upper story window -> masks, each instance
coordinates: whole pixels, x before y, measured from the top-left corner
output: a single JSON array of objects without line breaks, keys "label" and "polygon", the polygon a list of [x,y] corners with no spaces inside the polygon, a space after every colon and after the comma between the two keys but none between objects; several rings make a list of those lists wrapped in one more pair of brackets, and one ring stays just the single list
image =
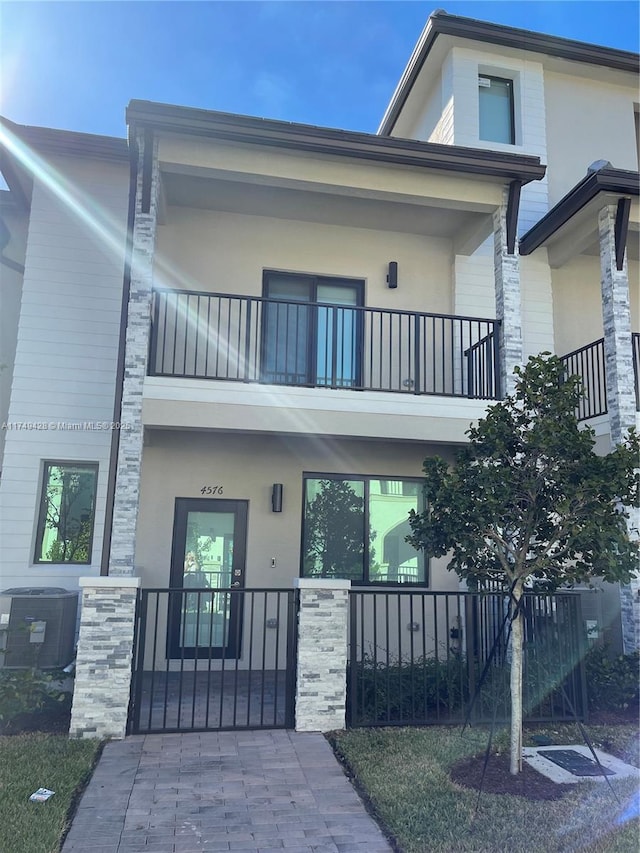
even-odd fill
[{"label": "upper story window", "polygon": [[514,98],[513,89],[513,80],[509,79],[481,74],[478,78],[479,94],[479,140],[510,144],[515,144]]},{"label": "upper story window", "polygon": [[44,462],[44,473],[38,523],[34,563],[62,564],[67,563],[90,564],[95,510],[98,465],[94,463]]}]

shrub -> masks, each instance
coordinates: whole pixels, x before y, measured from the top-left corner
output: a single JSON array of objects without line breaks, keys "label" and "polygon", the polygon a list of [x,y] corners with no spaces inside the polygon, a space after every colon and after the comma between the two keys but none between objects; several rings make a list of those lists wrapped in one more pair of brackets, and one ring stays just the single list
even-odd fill
[{"label": "shrub", "polygon": [[594,646],[587,654],[585,659],[587,690],[590,711],[618,711],[637,706],[640,702],[640,687],[638,677],[640,662],[640,654],[636,652],[628,655],[614,655],[607,646]]},{"label": "shrub", "polygon": [[0,670],[0,728],[6,729],[21,715],[45,711],[69,700],[69,693],[60,688],[61,680],[64,676],[60,673],[52,671],[45,672],[36,668]]}]

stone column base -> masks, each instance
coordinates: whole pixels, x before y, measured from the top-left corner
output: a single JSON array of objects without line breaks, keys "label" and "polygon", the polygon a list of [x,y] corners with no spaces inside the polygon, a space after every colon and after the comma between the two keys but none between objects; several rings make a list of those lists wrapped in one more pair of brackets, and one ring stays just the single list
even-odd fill
[{"label": "stone column base", "polygon": [[92,577],[80,579],[79,583],[82,590],[81,619],[76,664],[76,673],[70,731],[70,736],[77,738],[123,738],[126,733],[132,673],[132,658],[137,591],[141,579],[130,577]]}]

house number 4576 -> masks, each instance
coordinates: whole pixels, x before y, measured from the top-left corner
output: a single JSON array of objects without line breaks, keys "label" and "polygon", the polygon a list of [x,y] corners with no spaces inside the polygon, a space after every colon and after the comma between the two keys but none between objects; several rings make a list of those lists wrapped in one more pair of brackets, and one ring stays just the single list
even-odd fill
[{"label": "house number 4576", "polygon": [[200,491],[202,495],[223,495],[223,485],[214,485],[212,486],[203,486]]}]

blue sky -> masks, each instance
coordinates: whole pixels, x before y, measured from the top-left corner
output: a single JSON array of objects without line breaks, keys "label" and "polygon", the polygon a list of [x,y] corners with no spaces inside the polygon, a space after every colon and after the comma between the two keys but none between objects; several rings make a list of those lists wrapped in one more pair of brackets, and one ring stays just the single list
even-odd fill
[{"label": "blue sky", "polygon": [[450,2],[446,0],[403,2],[356,2],[313,0],[306,2],[118,2],[35,2],[3,0],[0,4],[0,112],[16,122],[122,136],[126,135],[124,111],[129,99],[137,98],[371,132],[375,130],[429,13],[440,6],[447,12],[638,52],[640,4],[635,0],[627,2],[580,0],[569,2]]}]

